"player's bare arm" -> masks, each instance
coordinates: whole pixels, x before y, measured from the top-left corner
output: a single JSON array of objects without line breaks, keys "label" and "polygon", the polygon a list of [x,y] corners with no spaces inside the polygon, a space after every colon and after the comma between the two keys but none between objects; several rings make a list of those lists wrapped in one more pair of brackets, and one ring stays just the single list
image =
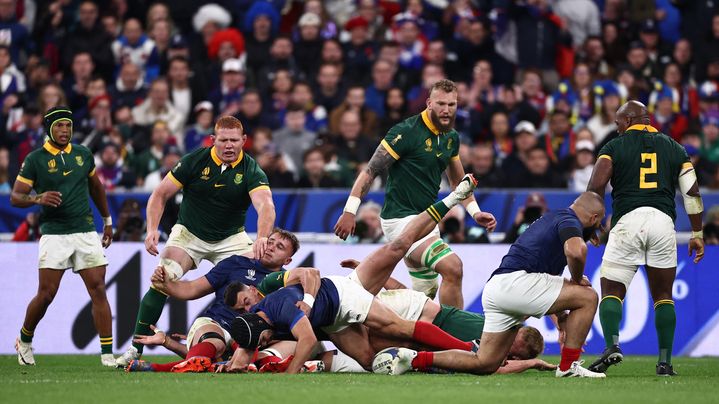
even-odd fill
[{"label": "player's bare arm", "polygon": [[158,226],[163,213],[166,202],[181,189],[181,184],[172,180],[175,178],[168,174],[162,181],[158,187],[153,191],[148,200],[146,212],[147,228],[147,235],[145,241],[145,248],[151,255],[156,256],[159,252],[157,246],[159,239],[159,235]]},{"label": "player's bare arm", "polygon": [[538,358],[533,359],[525,360],[509,360],[494,373],[497,374],[505,374],[520,373],[530,369],[534,369],[542,371],[556,370],[557,366],[546,362]]},{"label": "player's bare arm", "polygon": [[271,191],[268,189],[257,189],[250,192],[250,196],[253,206],[258,214],[257,229],[257,238],[253,246],[254,258],[259,259],[263,256],[267,243],[267,239],[272,232],[275,221],[276,214]]},{"label": "player's bare arm", "polygon": [[287,370],[286,373],[292,374],[299,373],[302,367],[307,360],[311,359],[311,355],[317,340],[309,320],[306,316],[303,316],[294,326],[291,331],[293,336],[297,341],[294,357]]},{"label": "player's bare arm", "polygon": [[[481,211],[473,195],[471,195],[466,199],[461,202],[461,203],[470,215],[472,216],[476,223],[486,228],[490,233],[496,228],[496,218],[490,213]],[[464,169],[459,158],[455,158],[450,161],[446,171],[450,184],[452,188],[456,187],[465,175]]]},{"label": "player's bare arm", "polygon": [[158,329],[153,325],[150,325],[151,330],[154,331],[154,335],[137,335],[133,338],[133,342],[139,343],[148,346],[162,346],[183,358],[187,355],[187,346],[176,340],[167,336],[165,332]]},{"label": "player's bare arm", "polygon": [[695,255],[694,262],[697,263],[703,258],[704,254],[703,226],[702,222],[703,204],[695,171],[691,163],[687,162],[683,165],[678,178],[678,182],[684,205],[688,215],[692,231],[688,249],[689,256]]},{"label": "player's bare arm", "polygon": [[90,196],[99,211],[104,222],[103,229],[102,246],[106,248],[111,244],[113,236],[113,232],[111,216],[108,207],[105,189],[103,185],[100,181],[97,175],[93,172],[88,181],[88,188]]},{"label": "player's bare arm", "polygon": [[62,202],[62,196],[60,192],[54,191],[47,191],[47,192],[35,195],[31,195],[32,187],[29,185],[20,181],[16,181],[13,187],[10,198],[12,206],[22,208],[26,208],[35,205],[40,205],[52,207],[58,207]]},{"label": "player's bare arm", "polygon": [[194,300],[212,293],[214,290],[205,276],[191,281],[171,281],[165,273],[163,266],[158,266],[153,274],[151,278],[154,287],[172,297],[183,300]]},{"label": "player's bare arm", "polygon": [[288,271],[284,282],[285,286],[297,284],[301,284],[304,292],[304,296],[303,300],[297,302],[297,307],[301,309],[306,315],[309,315],[320,287],[321,281],[320,271],[318,269],[309,267],[298,267]]},{"label": "player's bare arm", "polygon": [[564,244],[564,250],[567,260],[567,264],[570,271],[572,281],[577,284],[584,286],[590,286],[588,279],[584,275],[584,268],[586,260],[587,250],[587,245],[581,237],[570,237]]},{"label": "player's bare arm", "polygon": [[587,190],[596,193],[604,199],[605,194],[605,189],[611,178],[613,173],[613,165],[611,159],[606,156],[600,156],[595,165],[588,185]]},{"label": "player's bare arm", "polygon": [[379,145],[364,170],[360,172],[351,190],[347,204],[336,224],[334,229],[337,236],[344,240],[350,235],[354,235],[355,223],[355,216],[361,200],[368,192],[376,176],[385,172],[396,160],[387,150],[384,146]]}]

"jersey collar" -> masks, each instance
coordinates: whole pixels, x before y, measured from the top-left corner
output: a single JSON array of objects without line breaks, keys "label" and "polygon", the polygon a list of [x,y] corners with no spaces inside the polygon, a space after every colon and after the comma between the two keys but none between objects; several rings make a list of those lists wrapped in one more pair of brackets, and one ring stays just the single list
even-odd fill
[{"label": "jersey collar", "polygon": [[[64,149],[59,149],[54,146],[48,141],[46,141],[42,147],[54,156],[60,153]],[[73,144],[69,143],[68,144],[65,149],[64,148],[65,153],[70,153],[72,149],[72,145]]]},{"label": "jersey collar", "polygon": [[654,133],[658,132],[658,130],[650,125],[640,124],[637,124],[630,126],[626,131],[634,130],[651,132]]},{"label": "jersey collar", "polygon": [[424,123],[427,127],[434,135],[439,135],[441,130],[437,129],[431,120],[431,119],[429,115],[429,112],[426,108],[421,114],[422,119]]},{"label": "jersey collar", "polygon": [[[219,166],[220,166],[224,163],[223,162],[219,157],[216,152],[216,148],[213,146],[211,149],[211,157],[215,164]],[[244,153],[241,149],[239,156],[235,161],[230,164],[232,168],[235,168],[236,164],[237,166],[243,158],[244,154]]]}]

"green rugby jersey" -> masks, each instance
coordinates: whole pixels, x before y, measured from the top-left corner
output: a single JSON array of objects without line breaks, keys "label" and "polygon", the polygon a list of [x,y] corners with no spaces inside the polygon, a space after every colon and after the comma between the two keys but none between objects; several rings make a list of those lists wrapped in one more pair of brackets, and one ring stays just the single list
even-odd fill
[{"label": "green rugby jersey", "polygon": [[177,223],[184,225],[194,235],[206,242],[216,242],[243,231],[245,227],[246,212],[251,203],[250,194],[255,191],[269,188],[267,176],[252,158],[241,152],[237,160],[222,170],[223,164],[217,155],[214,147],[199,149],[184,156],[167,175],[176,185],[184,189]]},{"label": "green rugby jersey", "polygon": [[281,271],[274,272],[267,275],[256,287],[258,291],[264,297],[273,292],[278,290],[286,285],[287,278],[290,272],[286,270],[279,270]]},{"label": "green rugby jersey", "polygon": [[39,220],[41,234],[66,234],[95,231],[93,216],[89,203],[88,178],[95,174],[95,166],[93,156],[89,149],[81,145],[68,144],[64,150],[57,149],[50,142],[46,142],[43,147],[35,150],[26,156],[16,180],[31,186],[38,194],[50,191],[57,191],[61,193],[62,203],[57,207],[42,206]]},{"label": "green rugby jersey", "polygon": [[611,181],[613,203],[612,227],[624,215],[639,207],[645,206],[655,208],[667,214],[674,220],[676,216],[675,203],[675,189],[681,169],[687,164],[691,164],[683,146],[651,126],[638,124],[629,127],[625,133],[609,142],[599,151],[599,158],[607,158],[612,162],[613,170]]},{"label": "green rugby jersey", "polygon": [[391,128],[380,144],[397,160],[389,169],[389,174],[384,205],[380,216],[385,219],[400,218],[420,213],[435,202],[439,189],[442,175],[451,160],[459,159],[459,138],[457,132],[453,129],[446,133],[441,133],[432,123],[429,116],[429,112],[425,110],[420,114],[410,117]]}]

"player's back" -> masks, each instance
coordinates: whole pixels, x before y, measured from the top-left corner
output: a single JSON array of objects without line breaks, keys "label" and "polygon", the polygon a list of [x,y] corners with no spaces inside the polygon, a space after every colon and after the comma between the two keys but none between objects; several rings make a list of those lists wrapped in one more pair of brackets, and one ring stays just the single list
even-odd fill
[{"label": "player's back", "polygon": [[675,219],[676,215],[674,198],[675,194],[675,186],[682,165],[689,160],[684,148],[672,139],[648,125],[633,125],[623,135],[616,138],[603,147],[599,154],[600,158],[608,158],[612,161],[613,173],[611,178],[613,205],[612,225],[616,223],[623,215],[639,207],[645,206],[655,208]]}]

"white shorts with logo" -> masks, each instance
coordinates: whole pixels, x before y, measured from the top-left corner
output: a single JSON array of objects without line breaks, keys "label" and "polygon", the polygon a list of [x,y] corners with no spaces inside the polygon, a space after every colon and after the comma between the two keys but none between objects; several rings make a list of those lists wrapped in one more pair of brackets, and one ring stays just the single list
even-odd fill
[{"label": "white shorts with logo", "polygon": [[341,331],[355,323],[362,324],[366,319],[373,301],[375,297],[354,281],[347,277],[335,276],[329,276],[325,279],[329,279],[335,286],[338,292],[339,298],[339,308],[333,324],[329,326],[322,327],[322,330],[328,334],[336,333]]},{"label": "white shorts with logo", "polygon": [[[215,242],[206,242],[196,236],[192,233],[183,225],[179,224],[175,224],[172,228],[171,232],[165,247],[176,247],[185,251],[192,259],[194,263],[194,268],[198,267],[203,259],[210,261],[215,265],[224,259],[234,255],[241,255],[251,251],[253,242],[244,231],[230,236],[222,240]],[[183,274],[179,274],[176,279],[181,278]]]},{"label": "white shorts with logo", "polygon": [[503,332],[523,323],[528,316],[543,317],[558,298],[564,282],[563,277],[542,273],[528,273],[524,270],[509,273],[494,275],[487,283],[483,291],[482,302],[485,316],[484,331],[496,333]]},{"label": "white shorts with logo", "polygon": [[215,325],[221,329],[224,336],[224,339],[226,346],[230,346],[233,340],[229,332],[223,328],[221,326],[218,322],[209,317],[198,317],[192,324],[188,332],[186,340],[186,345],[189,350],[192,346],[193,341],[196,333],[202,327],[210,324]]},{"label": "white shorts with logo", "polygon": [[[381,226],[386,238],[390,242],[399,237],[404,229],[417,215],[411,215],[402,218],[386,219],[381,219]],[[417,248],[428,239],[435,238],[439,238],[440,234],[438,226],[435,226],[433,230],[427,235],[421,239],[413,243],[405,255],[407,257]]]},{"label": "white shorts with logo", "polygon": [[100,237],[97,232],[87,232],[57,235],[53,234],[42,235],[39,244],[39,268],[44,268],[62,270],[73,268],[73,272],[77,273],[82,270],[107,265],[108,262],[105,256]]},{"label": "white shorts with logo", "polygon": [[377,294],[377,299],[396,313],[402,318],[406,320],[415,321],[419,321],[425,305],[429,299],[424,293],[408,289],[397,289],[395,290],[384,290]]}]

